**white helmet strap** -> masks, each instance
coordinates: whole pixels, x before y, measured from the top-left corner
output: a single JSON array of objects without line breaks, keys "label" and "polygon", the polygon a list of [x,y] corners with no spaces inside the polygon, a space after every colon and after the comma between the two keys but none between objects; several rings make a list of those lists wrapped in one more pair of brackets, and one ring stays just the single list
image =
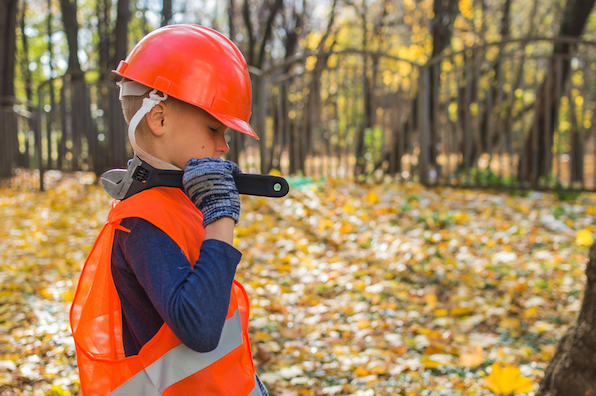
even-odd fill
[{"label": "white helmet strap", "polygon": [[[172,164],[162,160],[148,153],[138,146],[136,142],[136,130],[138,125],[145,115],[149,113],[154,106],[167,99],[168,95],[164,93],[161,97],[154,88],[150,93],[148,98],[144,98],[142,106],[135,114],[130,121],[128,129],[128,135],[131,146],[135,154],[155,168],[169,170],[181,170],[180,168]],[[152,89],[133,81],[127,81],[119,84],[120,88],[120,99],[124,96],[142,96]]]}]

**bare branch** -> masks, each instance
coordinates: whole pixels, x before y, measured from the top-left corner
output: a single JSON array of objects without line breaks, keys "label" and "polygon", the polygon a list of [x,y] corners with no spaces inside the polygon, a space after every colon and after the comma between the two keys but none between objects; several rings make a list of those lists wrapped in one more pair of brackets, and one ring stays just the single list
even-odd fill
[{"label": "bare branch", "polygon": [[250,13],[250,9],[249,0],[244,0],[243,7],[243,16],[245,24],[246,29],[248,34],[248,64],[254,66],[254,50],[255,38],[253,32],[253,28]]},{"label": "bare branch", "polygon": [[259,57],[258,62],[256,66],[261,68],[263,64],[265,56],[265,48],[271,37],[273,24],[276,17],[279,11],[283,6],[283,0],[276,0],[270,7],[269,15],[267,19],[265,31],[261,43],[259,53]]},{"label": "bare branch", "polygon": [[327,27],[323,36],[319,42],[318,46],[317,44],[317,49],[319,50],[323,49],[323,47],[329,36],[330,35],[333,28],[336,15],[336,12],[337,0],[333,0],[328,22]]}]

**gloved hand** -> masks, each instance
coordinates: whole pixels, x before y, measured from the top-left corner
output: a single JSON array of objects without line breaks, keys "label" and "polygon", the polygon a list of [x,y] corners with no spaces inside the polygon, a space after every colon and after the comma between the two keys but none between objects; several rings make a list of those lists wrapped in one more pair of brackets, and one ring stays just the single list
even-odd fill
[{"label": "gloved hand", "polygon": [[224,217],[232,218],[237,225],[239,218],[241,205],[238,191],[233,176],[234,173],[242,173],[234,162],[208,157],[200,159],[192,158],[187,162],[183,176],[183,182],[184,190],[191,200],[203,215],[203,226],[205,227],[215,221]]}]

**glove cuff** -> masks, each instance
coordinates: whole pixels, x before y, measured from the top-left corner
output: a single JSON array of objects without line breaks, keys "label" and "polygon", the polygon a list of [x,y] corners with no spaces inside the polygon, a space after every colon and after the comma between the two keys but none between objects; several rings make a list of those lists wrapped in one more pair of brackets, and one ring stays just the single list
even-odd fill
[{"label": "glove cuff", "polygon": [[201,206],[200,210],[203,215],[203,228],[210,224],[220,219],[225,217],[232,218],[236,224],[238,224],[240,213],[240,204],[236,205],[234,201],[230,202],[222,201],[224,202],[213,202],[209,204]]}]

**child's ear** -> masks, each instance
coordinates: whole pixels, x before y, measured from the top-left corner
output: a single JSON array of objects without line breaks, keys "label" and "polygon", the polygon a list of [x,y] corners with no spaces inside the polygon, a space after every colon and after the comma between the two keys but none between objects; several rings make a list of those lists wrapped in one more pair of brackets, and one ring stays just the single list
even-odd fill
[{"label": "child's ear", "polygon": [[153,134],[157,136],[162,136],[165,132],[164,123],[165,125],[165,118],[167,111],[167,105],[161,103],[154,106],[150,112],[146,116],[148,125]]}]

